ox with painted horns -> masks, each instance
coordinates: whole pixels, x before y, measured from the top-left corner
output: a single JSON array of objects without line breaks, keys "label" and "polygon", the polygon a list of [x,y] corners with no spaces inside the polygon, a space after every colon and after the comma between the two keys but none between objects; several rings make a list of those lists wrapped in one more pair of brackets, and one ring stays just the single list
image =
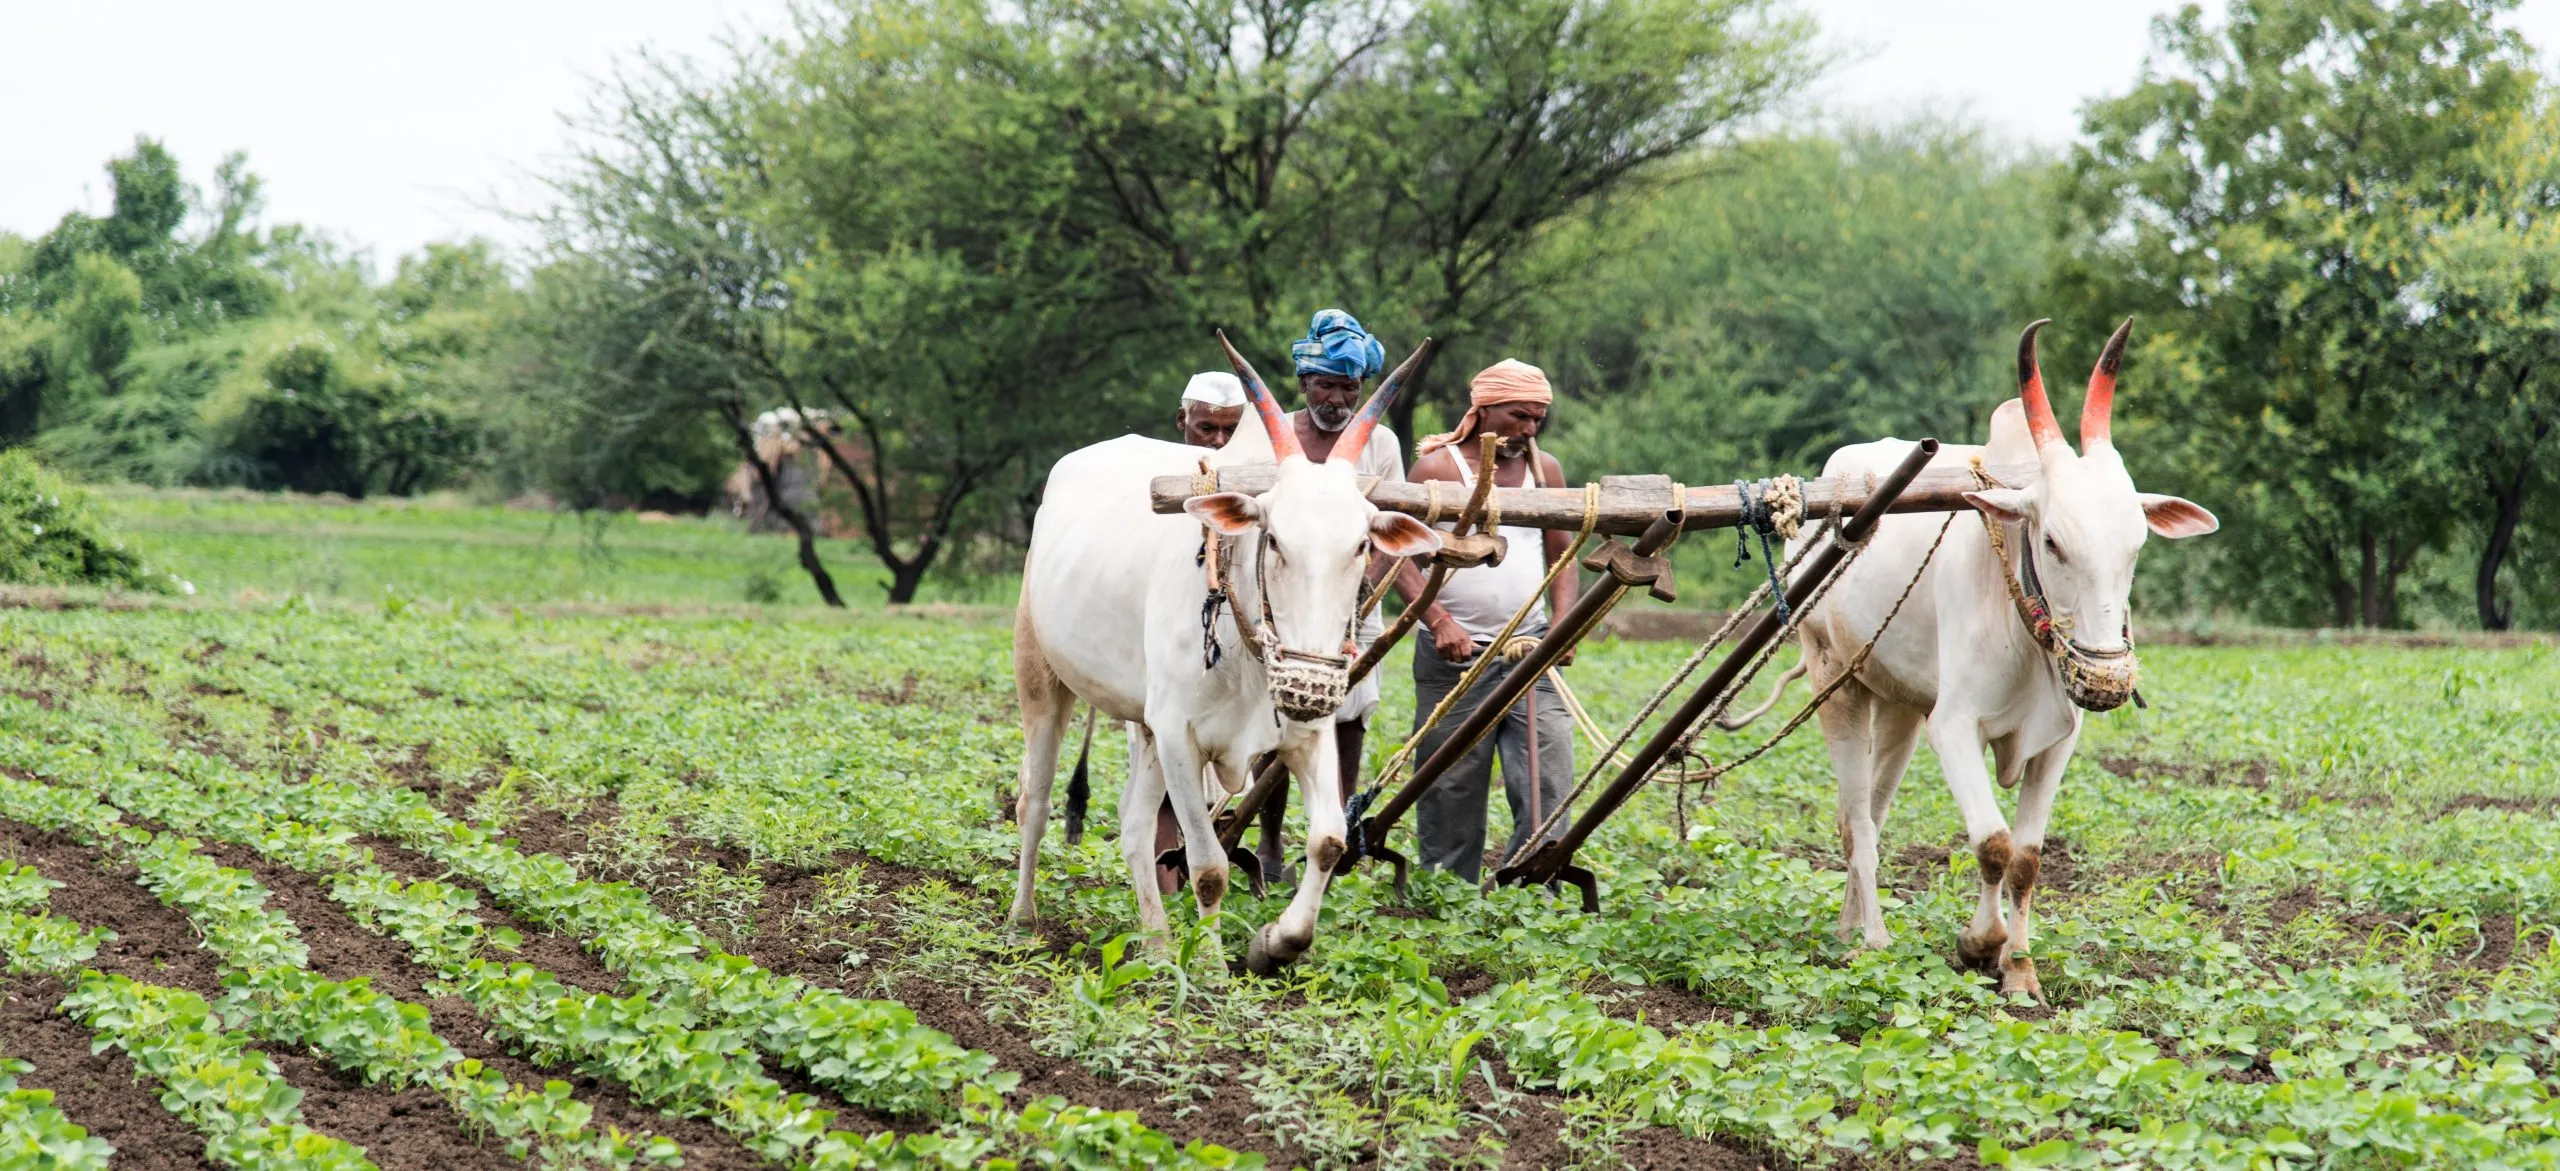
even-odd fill
[{"label": "ox with painted horns", "polygon": [[[2043,320],[2026,327],[2018,348],[2019,396],[1995,410],[1986,446],[1943,446],[1933,465],[1976,471],[1982,487],[1966,494],[1980,521],[1911,514],[1889,517],[1801,628],[1803,660],[1796,672],[1824,686],[1855,664],[1859,649],[1875,639],[1874,651],[1818,712],[1837,780],[1837,826],[1849,876],[1838,929],[1841,939],[1880,949],[1890,944],[1877,895],[1879,834],[1910,756],[1925,732],[1954,795],[1979,872],[1978,910],[1956,941],[1961,961],[1997,976],[2004,992],[2041,996],[2029,947],[2032,905],[2049,815],[2087,710],[2104,711],[2132,698],[2139,675],[2130,638],[2129,599],[2137,557],[2148,535],[2181,538],[2212,533],[2219,522],[2188,500],[2137,491],[2110,437],[2114,392],[2132,322],[2128,320],[2108,341],[2089,382],[2080,422],[2081,451],[2071,451],[2047,398],[2035,347]],[[1825,465],[1826,477],[1882,476],[1908,453],[1909,441],[1885,440],[1842,448]],[[1997,785],[2018,789],[2014,827],[2001,816],[1986,746],[1996,759]],[[1911,595],[1889,628],[1883,624],[1908,585]],[[1998,483],[1995,474],[2014,467],[2021,483]]]},{"label": "ox with painted horns", "polygon": [[1019,926],[1035,922],[1035,879],[1059,748],[1078,698],[1113,720],[1129,722],[1130,775],[1121,797],[1119,837],[1148,941],[1164,949],[1167,925],[1151,848],[1154,812],[1168,796],[1184,838],[1192,888],[1204,922],[1217,913],[1229,886],[1229,864],[1211,825],[1210,786],[1239,793],[1255,760],[1274,750],[1303,786],[1310,823],[1302,878],[1284,913],[1252,936],[1247,966],[1265,974],[1299,958],[1312,943],[1323,892],[1347,845],[1332,722],[1352,656],[1351,633],[1367,558],[1424,556],[1439,549],[1438,532],[1405,515],[1379,512],[1366,498],[1350,463],[1429,349],[1429,340],[1379,385],[1322,464],[1305,458],[1264,381],[1221,333],[1218,337],[1254,408],[1233,442],[1210,459],[1222,465],[1268,458],[1278,463],[1275,485],[1257,497],[1228,491],[1195,496],[1178,516],[1152,513],[1148,488],[1153,477],[1197,472],[1204,450],[1131,435],[1069,453],[1053,467],[1035,520],[1016,620],[1015,667],[1025,744],[1017,811],[1021,835],[1017,896],[1010,917]]}]

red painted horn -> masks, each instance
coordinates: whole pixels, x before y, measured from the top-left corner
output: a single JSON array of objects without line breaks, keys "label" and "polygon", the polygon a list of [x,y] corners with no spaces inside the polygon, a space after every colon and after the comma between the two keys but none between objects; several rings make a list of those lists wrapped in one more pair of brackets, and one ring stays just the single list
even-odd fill
[{"label": "red painted horn", "polygon": [[2130,316],[2111,336],[2091,376],[2080,417],[2081,444],[2084,451],[2096,446],[2111,445],[2111,412],[2116,380],[2133,322]]},{"label": "red painted horn", "polygon": [[1293,430],[1278,407],[1264,382],[1250,364],[1231,344],[1222,330],[1217,330],[1217,338],[1262,422],[1271,442],[1275,459],[1282,461],[1302,454]]},{"label": "red painted horn", "polygon": [[2020,339],[2017,359],[2020,391],[2031,435],[2039,452],[2048,445],[2062,443],[2063,439],[2042,380],[2036,354],[2036,338],[2040,329],[2049,323],[2049,319],[2039,319],[2026,327]]},{"label": "red painted horn", "polygon": [[1382,382],[1334,444],[1329,458],[1331,462],[1356,464],[1377,424],[1400,393],[1409,377],[1423,362],[1433,347],[1434,340],[1426,337],[1413,353]]}]

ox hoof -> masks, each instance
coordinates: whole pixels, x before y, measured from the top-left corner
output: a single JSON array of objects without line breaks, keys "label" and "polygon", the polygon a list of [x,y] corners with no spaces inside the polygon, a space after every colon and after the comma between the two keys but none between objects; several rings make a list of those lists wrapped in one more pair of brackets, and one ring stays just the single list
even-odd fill
[{"label": "ox hoof", "polygon": [[1274,925],[1266,924],[1253,933],[1247,948],[1246,967],[1253,975],[1264,977],[1273,976],[1298,958],[1298,953],[1284,953],[1277,939]]},{"label": "ox hoof", "polygon": [[2034,964],[2030,957],[2012,955],[2004,966],[2001,988],[2002,995],[2023,995],[2039,1003],[2043,1001],[2040,984]]},{"label": "ox hoof", "polygon": [[1979,937],[1960,932],[1958,939],[1958,959],[1965,968],[1986,974],[1996,974],[2000,969],[2000,958],[2007,942],[2006,930],[1997,926]]}]

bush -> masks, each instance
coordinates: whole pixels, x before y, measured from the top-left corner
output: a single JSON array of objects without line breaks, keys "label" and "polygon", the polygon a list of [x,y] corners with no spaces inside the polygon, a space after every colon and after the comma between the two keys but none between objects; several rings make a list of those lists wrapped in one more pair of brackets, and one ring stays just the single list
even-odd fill
[{"label": "bush", "polygon": [[192,591],[192,586],[169,574],[149,570],[140,557],[113,536],[98,508],[86,497],[40,467],[25,451],[0,452],[0,581],[21,584],[110,586],[164,593]]}]

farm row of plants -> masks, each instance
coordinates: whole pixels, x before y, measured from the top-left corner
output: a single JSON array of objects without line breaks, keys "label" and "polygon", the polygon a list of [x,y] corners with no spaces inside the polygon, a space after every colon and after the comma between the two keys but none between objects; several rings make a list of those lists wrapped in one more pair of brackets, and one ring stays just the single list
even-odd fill
[{"label": "farm row of plants", "polygon": [[[539,927],[590,940],[607,925],[545,910],[545,891],[627,876],[688,911],[680,924],[627,890],[635,941],[591,948],[630,974],[661,941],[743,943],[772,866],[836,869],[865,856],[949,878],[875,893],[871,960],[848,956],[847,979],[883,989],[920,977],[968,987],[1054,1054],[1161,1093],[1176,1110],[1204,1074],[1253,1085],[1261,1129],[1288,1130],[1315,1163],[1489,1156],[1449,1136],[1509,1123],[1532,1090],[1592,1145],[1647,1123],[1749,1139],[1802,1155],[1943,1156],[1961,1148],[2026,1162],[2549,1161],[2559,964],[2548,934],[2559,829],[2535,802],[2560,792],[2531,762],[2559,733],[2518,715],[2560,675],[2548,650],[2496,656],[2367,651],[2153,653],[2153,712],[2094,725],[2056,820],[2080,875],[2041,899],[2037,952],[2054,1010],[2032,1020],[1942,959],[1976,889],[1962,848],[1900,865],[1893,948],[1849,955],[1828,935],[1838,896],[1819,743],[1800,738],[1679,816],[1655,794],[1593,841],[1611,906],[1586,918],[1537,893],[1419,884],[1420,918],[1384,915],[1385,891],[1361,876],[1336,883],[1317,952],[1287,985],[1217,984],[1116,942],[1132,920],[1114,846],[1050,843],[1042,905],[1097,946],[1063,957],[1002,931],[984,889],[1009,885],[1011,835],[993,798],[1017,759],[997,631],[899,620],[865,628],[368,617],[223,616],[181,627],[48,616],[44,636],[12,635],[18,685],[37,690],[92,672],[62,712],[0,700],[8,721],[47,721],[44,738],[204,779],[231,764],[310,823],[360,826],[436,857]],[[1656,677],[1661,648],[1593,647],[1576,679],[1604,716]],[[547,809],[583,821],[590,842],[576,858],[529,857],[494,840],[514,820]],[[1954,818],[1924,757],[1887,838],[1943,846]],[[1665,1029],[1614,998],[1644,984],[1684,989],[1707,1017]],[[2349,712],[2410,689],[2417,673],[2431,705],[2359,743]],[[1218,930],[1233,938],[1277,908],[1240,897]],[[467,786],[473,826],[440,812],[421,793]],[[2489,847],[2498,867],[2427,865]],[[1103,743],[1096,770],[1113,776],[1117,746]]]},{"label": "farm row of plants", "polygon": [[[611,1078],[658,1108],[708,1119],[775,1161],[793,1167],[970,1166],[1023,1149],[1081,1166],[1226,1166],[1236,1161],[1218,1148],[1176,1145],[1125,1116],[1048,1100],[1014,1111],[1003,1101],[1015,1075],[994,1070],[988,1055],[959,1048],[893,1003],[862,1002],[761,971],[739,956],[696,957],[700,938],[621,887],[582,882],[416,806],[393,801],[389,817],[424,815],[426,829],[514,908],[566,929],[612,960],[638,991],[623,997],[578,992],[543,970],[482,955],[513,942],[476,920],[473,897],[439,881],[404,883],[373,862],[329,813],[358,813],[392,796],[329,785],[275,786],[228,768],[228,763],[148,741],[120,768],[86,754],[30,750],[10,764],[86,786],[144,817],[247,847],[280,864],[320,876],[359,923],[397,936],[504,1036],[540,1057]],[[78,828],[139,866],[144,884],[186,912],[231,971],[222,1009],[264,1039],[309,1047],[374,1082],[430,1084],[466,1118],[559,1165],[673,1161],[674,1144],[585,1130],[586,1110],[556,1081],[539,1094],[515,1089],[429,1032],[424,1009],[301,970],[305,957],[292,923],[264,906],[268,895],[250,873],[217,865],[183,838],[112,826],[117,809],[101,803],[66,812],[59,799],[73,791],[0,778],[0,813],[52,828]],[[951,1134],[859,1135],[828,1128],[832,1112],[785,1090],[759,1067],[757,1047],[855,1102],[892,1114],[958,1122]],[[193,783],[158,769],[173,767],[195,774]],[[320,812],[317,823],[290,813]]]}]

